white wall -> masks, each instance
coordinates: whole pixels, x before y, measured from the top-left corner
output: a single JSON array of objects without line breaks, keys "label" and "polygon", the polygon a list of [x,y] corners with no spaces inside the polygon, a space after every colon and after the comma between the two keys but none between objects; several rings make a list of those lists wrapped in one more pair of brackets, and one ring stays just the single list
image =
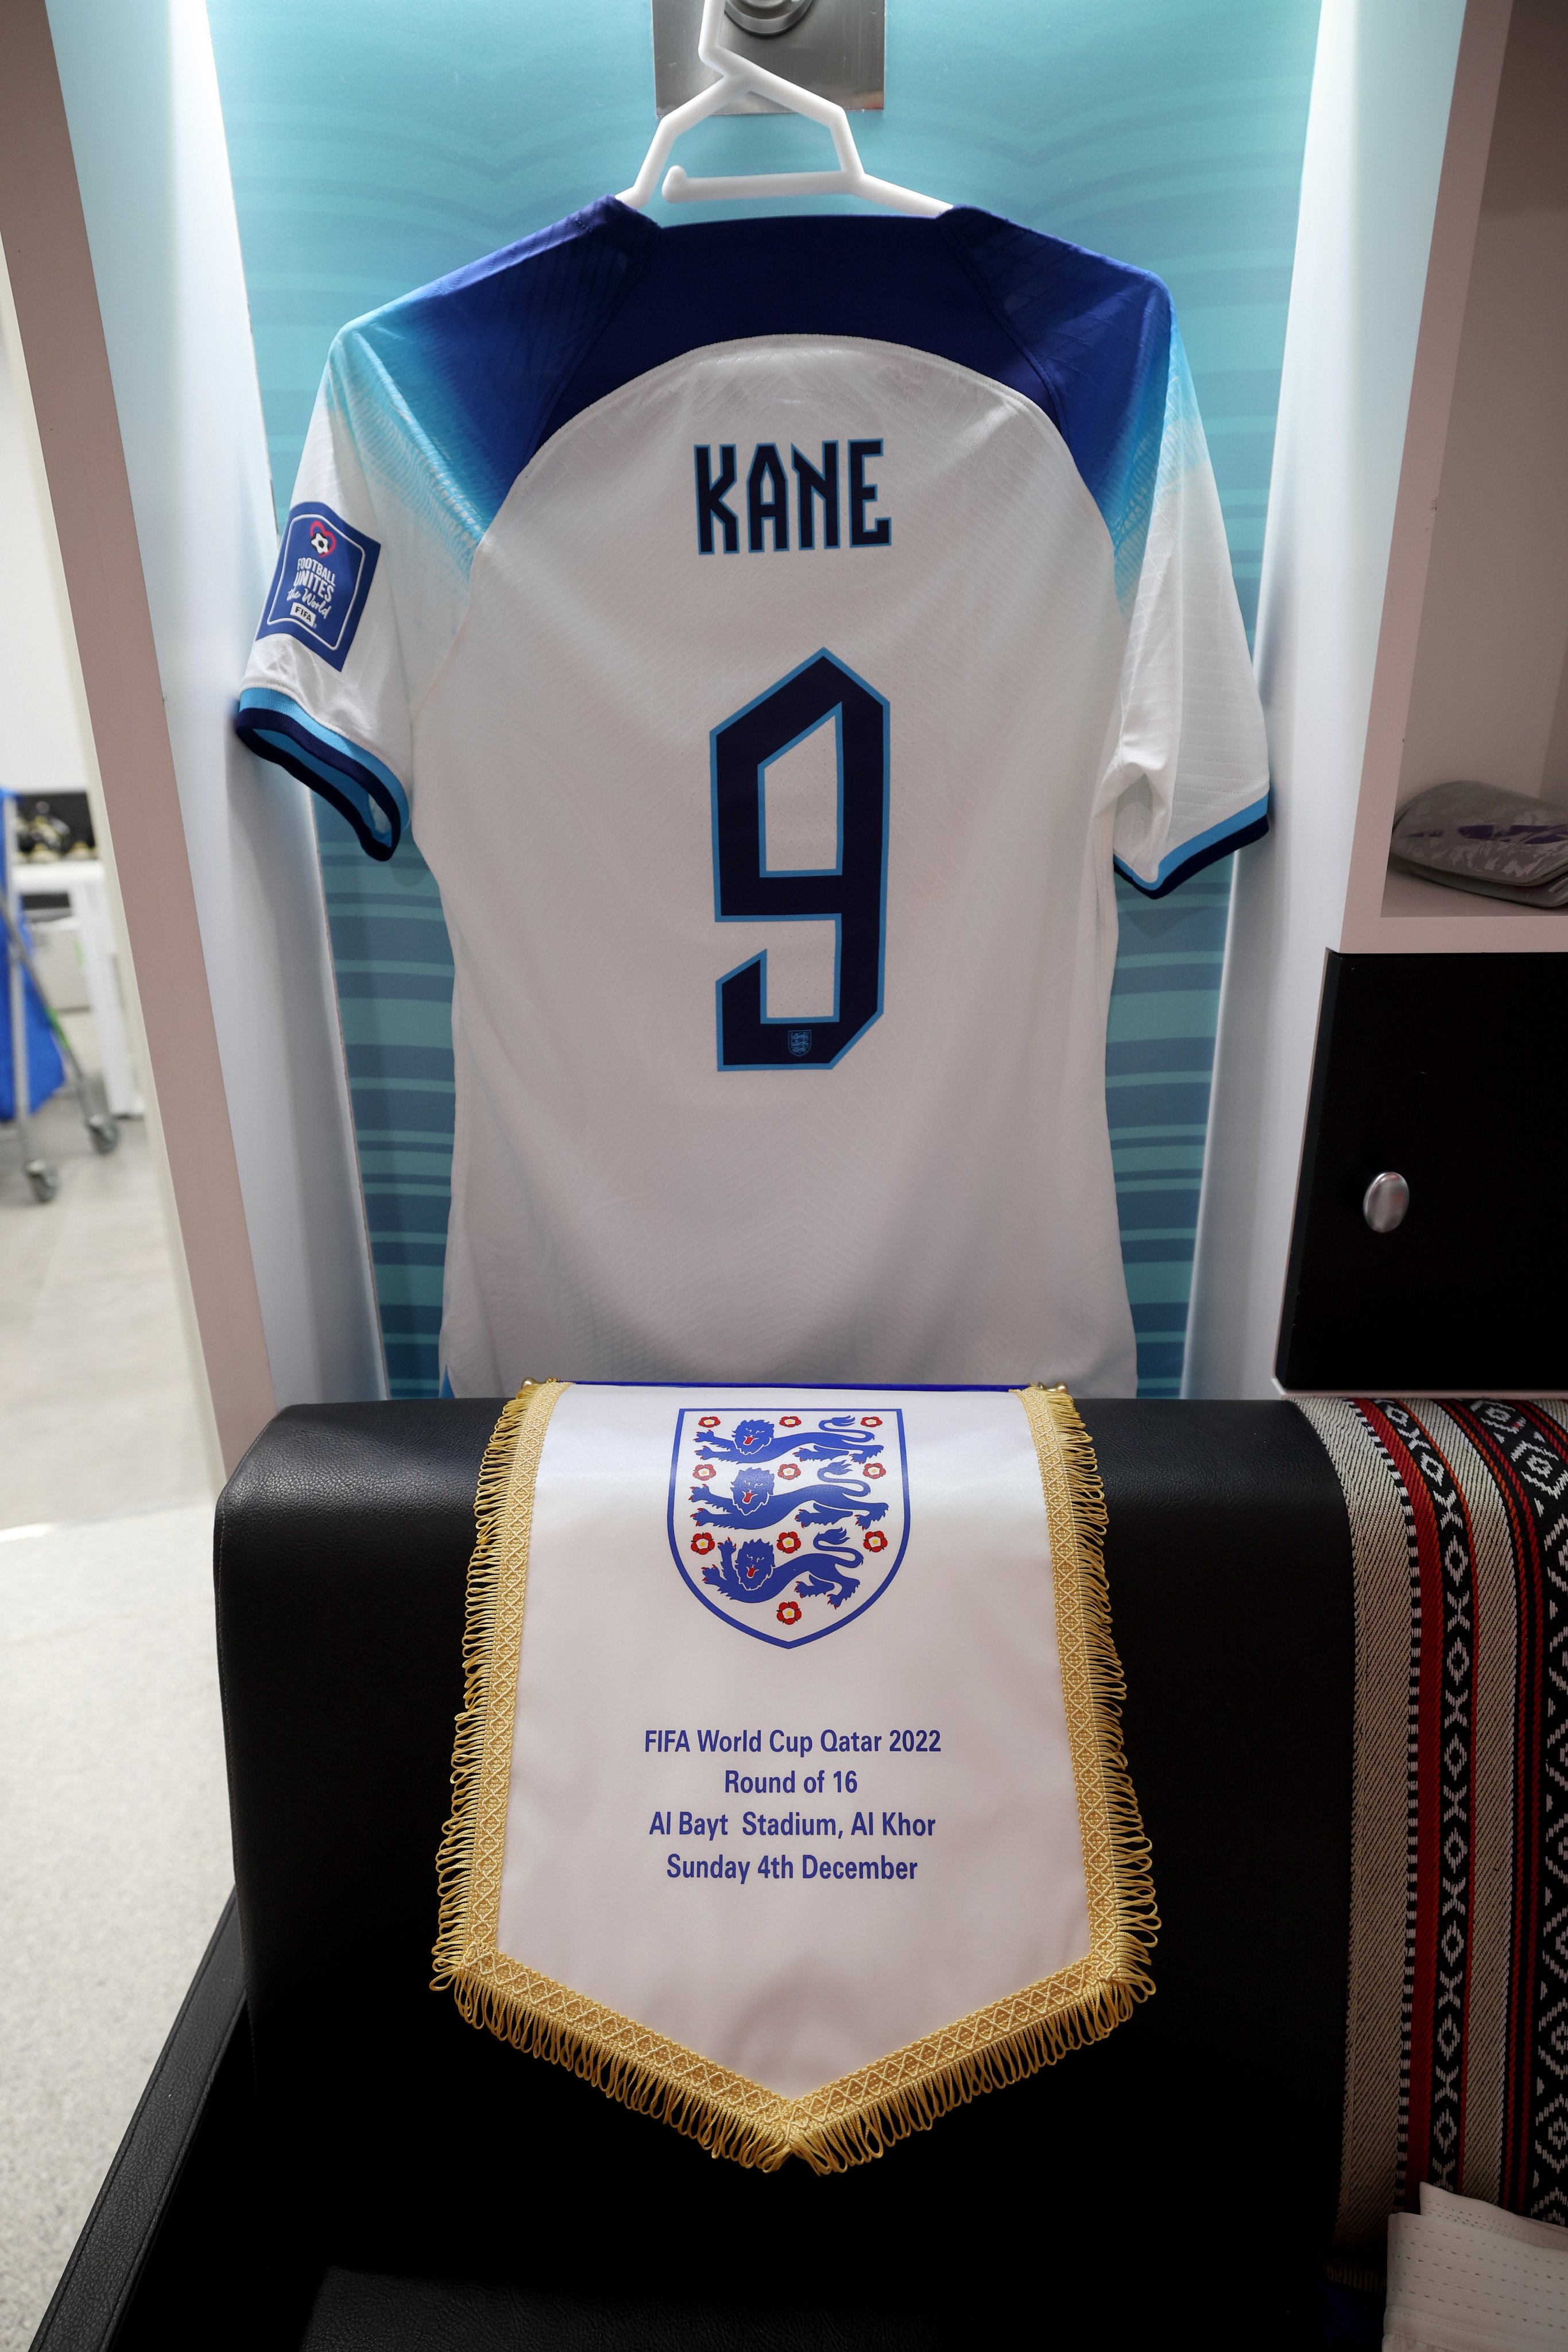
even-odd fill
[{"label": "white wall", "polygon": [[[1468,293],[1398,790],[1400,806],[1428,785],[1459,776],[1539,793],[1558,714],[1568,638],[1568,8],[1563,0],[1515,0]],[[1568,781],[1557,768],[1557,797]]]},{"label": "white wall", "polygon": [[277,1403],[385,1393],[314,837],[306,794],[280,782],[234,741],[227,719],[274,559],[276,539],[262,417],[216,82],[204,0],[52,0],[48,13],[88,229],[145,576],[273,1383]]},{"label": "white wall", "polygon": [[1189,1325],[1185,1393],[1199,1396],[1270,1395],[1325,951],[1340,939],[1427,266],[1465,0],[1324,0],[1305,151],[1300,224],[1261,580],[1256,659],[1269,727],[1274,797],[1271,835],[1238,857]]},{"label": "white wall", "polygon": [[[0,650],[0,690],[5,696],[13,762],[4,775],[17,786],[87,792],[116,951],[113,977],[122,1003],[131,1075],[123,1091],[139,1101],[147,1128],[204,1465],[213,1493],[224,1484],[225,1462],[204,1355],[148,1045],[76,639],[5,255],[0,252],[0,541],[7,583],[26,589],[0,609],[6,641]],[[120,1112],[111,1088],[110,1108]]]},{"label": "white wall", "polygon": [[0,338],[0,709],[5,712],[5,732],[0,738],[0,786],[26,794],[87,791],[87,773],[60,625],[51,560],[39,519],[31,464],[5,342]]}]

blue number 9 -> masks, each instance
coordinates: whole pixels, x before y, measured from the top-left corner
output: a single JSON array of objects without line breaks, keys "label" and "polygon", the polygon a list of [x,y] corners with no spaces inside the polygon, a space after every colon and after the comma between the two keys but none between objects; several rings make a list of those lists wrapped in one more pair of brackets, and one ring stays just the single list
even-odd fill
[{"label": "blue number 9", "polygon": [[[717,987],[718,1066],[723,1070],[831,1066],[852,1045],[882,1011],[888,808],[888,708],[883,698],[824,650],[714,730],[711,740],[716,917],[719,921],[832,919],[836,925],[835,1012],[830,1020],[763,1016],[764,957],[760,954],[720,979]],[[830,718],[837,728],[840,773],[839,856],[834,868],[781,875],[764,871],[763,770],[781,752]]]}]

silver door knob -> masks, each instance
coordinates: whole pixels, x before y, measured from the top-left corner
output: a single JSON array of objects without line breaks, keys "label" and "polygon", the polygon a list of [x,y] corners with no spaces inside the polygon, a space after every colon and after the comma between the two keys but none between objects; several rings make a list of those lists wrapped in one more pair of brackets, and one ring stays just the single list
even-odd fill
[{"label": "silver door knob", "polygon": [[1362,1205],[1365,1223],[1375,1234],[1385,1234],[1396,1231],[1404,1221],[1409,1206],[1410,1193],[1408,1183],[1402,1174],[1393,1171],[1384,1171],[1375,1176],[1366,1188]]}]

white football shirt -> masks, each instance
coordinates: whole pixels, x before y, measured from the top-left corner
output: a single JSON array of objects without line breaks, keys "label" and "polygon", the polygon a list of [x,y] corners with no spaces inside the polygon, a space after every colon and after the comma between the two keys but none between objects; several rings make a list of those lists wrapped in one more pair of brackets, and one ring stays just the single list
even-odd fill
[{"label": "white football shirt", "polygon": [[611,200],[350,326],[334,342],[236,721],[245,740],[324,793],[383,858],[408,823],[440,887],[454,951],[456,1114],[441,1358],[456,1394],[498,1393],[538,1373],[593,1380],[1066,1381],[1083,1394],[1131,1392],[1136,1383],[1104,1108],[1103,1043],[1117,934],[1112,864],[1155,894],[1265,829],[1264,735],[1211,470],[1167,294],[1155,278],[967,208],[929,220],[833,216],[660,226]]}]

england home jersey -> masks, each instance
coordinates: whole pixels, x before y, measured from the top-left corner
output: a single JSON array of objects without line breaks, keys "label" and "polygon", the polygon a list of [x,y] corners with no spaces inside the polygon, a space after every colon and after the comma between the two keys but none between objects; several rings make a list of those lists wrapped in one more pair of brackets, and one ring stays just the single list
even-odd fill
[{"label": "england home jersey", "polygon": [[245,740],[326,795],[380,858],[409,824],[439,885],[454,951],[456,1112],[441,1358],[456,1394],[510,1391],[523,1378],[1067,1382],[1085,1394],[1131,1392],[1136,1381],[1106,1124],[1103,1059],[1117,929],[1112,865],[1155,895],[1265,829],[1264,737],[1210,466],[1168,297],[1157,279],[968,208],[931,219],[814,216],[664,227],[608,201],[347,327],[332,347],[236,720]]}]

